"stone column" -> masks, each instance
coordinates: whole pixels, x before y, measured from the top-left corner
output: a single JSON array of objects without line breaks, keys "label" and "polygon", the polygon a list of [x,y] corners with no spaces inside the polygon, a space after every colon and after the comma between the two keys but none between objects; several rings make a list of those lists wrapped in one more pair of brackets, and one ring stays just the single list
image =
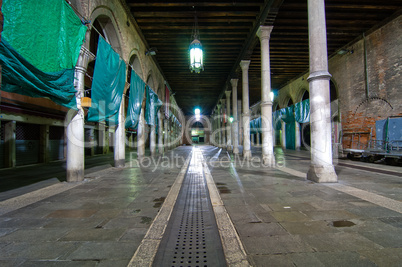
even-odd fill
[{"label": "stone column", "polygon": [[150,125],[150,148],[151,156],[155,156],[156,154],[156,129],[155,125]]},{"label": "stone column", "polygon": [[330,102],[329,91],[329,81],[331,76],[328,70],[327,45],[326,36],[325,11],[324,0],[308,0],[309,45],[310,53],[310,74],[307,80],[309,82],[310,102],[311,147],[311,163],[310,168],[307,174],[307,179],[317,182],[337,182],[337,176],[335,172],[332,160],[331,127]]},{"label": "stone column", "polygon": [[146,128],[145,121],[145,104],[143,103],[141,110],[140,116],[137,129],[137,157],[140,158],[144,157],[145,155],[145,151],[146,135],[146,131],[145,126]]},{"label": "stone column", "polygon": [[242,107],[243,113],[242,119],[243,127],[243,157],[249,159],[251,159],[252,155],[251,153],[250,136],[250,120],[249,97],[249,88],[248,71],[250,63],[250,60],[242,60],[240,64],[242,71],[242,95],[243,109]]},{"label": "stone column", "polygon": [[237,119],[238,117],[238,144],[241,145],[243,144],[243,134],[242,127],[243,129],[242,118],[242,104],[241,100],[238,100],[237,109],[238,107]]},{"label": "stone column", "polygon": [[85,125],[84,116],[84,111],[81,105],[81,99],[84,95],[84,83],[85,75],[89,61],[94,59],[94,55],[87,50],[86,48],[82,47],[80,53],[75,70],[75,75],[74,86],[76,90],[77,107],[79,111],[69,110],[66,120],[67,126],[66,131],[67,135],[66,144],[67,142],[66,165],[66,178],[67,182],[73,182],[82,181],[84,178],[84,171],[85,155],[84,146],[85,140],[84,123]]},{"label": "stone column", "polygon": [[224,99],[220,99],[221,105],[221,142],[220,147],[222,148],[226,148],[227,143],[226,142],[226,125],[224,116],[225,114],[225,101]]},{"label": "stone column", "polygon": [[220,147],[222,142],[221,131],[221,121],[222,117],[221,116],[221,111],[222,107],[221,104],[217,104],[216,122],[217,140],[217,146]]},{"label": "stone column", "polygon": [[260,139],[260,133],[257,132],[256,135],[256,146],[259,146],[261,144]]},{"label": "stone column", "polygon": [[123,96],[119,110],[118,117],[118,125],[116,126],[115,135],[114,142],[115,140],[114,147],[114,166],[118,168],[123,168],[125,165],[125,137],[126,139],[125,132],[125,118],[124,114],[125,108],[125,101]]},{"label": "stone column", "polygon": [[9,121],[11,122],[7,122],[4,126],[4,132],[5,136],[4,137],[5,159],[5,167],[11,168],[16,166],[16,121]]},{"label": "stone column", "polygon": [[226,120],[226,137],[227,143],[226,147],[228,151],[231,151],[232,149],[231,136],[231,125],[230,121],[231,113],[230,99],[231,101],[230,94],[231,96],[231,91],[225,91],[226,97],[226,115],[227,113]]},{"label": "stone column", "polygon": [[50,129],[49,125],[40,125],[40,162],[44,163],[48,163],[50,161],[49,154],[50,143],[49,140],[49,129]]},{"label": "stone column", "polygon": [[273,27],[271,26],[260,26],[257,32],[257,36],[259,37],[261,45],[261,88],[261,114],[262,148],[262,157],[264,165],[269,166],[275,166],[275,160],[273,146],[272,118],[272,102],[270,98],[271,87],[270,70],[269,42],[271,32]]},{"label": "stone column", "polygon": [[163,113],[164,112],[160,111],[158,113],[158,152],[159,154],[163,154],[164,153],[163,134]]},{"label": "stone column", "polygon": [[167,152],[169,149],[169,145],[168,132],[169,120],[165,118],[164,121],[164,133],[165,131],[164,136],[164,152]]},{"label": "stone column", "polygon": [[239,149],[238,145],[239,143],[238,136],[239,132],[238,127],[238,116],[237,103],[238,105],[237,96],[237,91],[238,79],[231,79],[232,91],[233,112],[233,121],[232,125],[233,131],[233,152],[234,154],[238,154],[239,153]]}]

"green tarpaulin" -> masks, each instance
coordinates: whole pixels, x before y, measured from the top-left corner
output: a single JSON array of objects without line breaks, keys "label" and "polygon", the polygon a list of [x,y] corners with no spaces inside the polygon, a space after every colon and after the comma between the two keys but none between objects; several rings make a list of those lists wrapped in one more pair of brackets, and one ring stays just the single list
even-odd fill
[{"label": "green tarpaulin", "polygon": [[69,5],[63,0],[47,0],[41,1],[27,0],[23,1],[11,0],[4,0],[2,7],[4,18],[1,47],[0,62],[3,66],[2,81],[2,90],[34,97],[46,97],[58,104],[71,108],[76,108],[75,90],[73,85],[74,79],[74,69],[87,28],[76,15]]},{"label": "green tarpaulin", "polygon": [[91,93],[92,105],[89,109],[88,120],[94,122],[105,121],[115,125],[118,125],[118,112],[121,104],[125,83],[126,64],[120,57],[104,39],[100,37],[98,42],[98,46],[92,84]]},{"label": "green tarpaulin", "polygon": [[295,119],[297,122],[302,123],[306,123],[310,121],[310,110],[309,99],[299,102],[294,105]]},{"label": "green tarpaulin", "polygon": [[250,121],[250,133],[252,134],[259,133],[263,132],[261,130],[261,117],[258,117]]},{"label": "green tarpaulin", "polygon": [[278,111],[273,112],[273,130],[281,130],[282,125],[281,124],[281,117],[282,115],[281,110],[276,110]]},{"label": "green tarpaulin", "polygon": [[145,82],[132,70],[131,69],[130,91],[128,108],[127,109],[127,114],[125,124],[125,128],[131,128],[136,129],[138,125],[140,113],[141,113],[142,104],[144,96],[145,86]]},{"label": "green tarpaulin", "polygon": [[41,71],[33,66],[28,62],[10,46],[4,38],[0,41],[0,63],[2,66],[2,85],[1,90],[9,92],[16,93],[33,97],[46,97],[58,104],[66,107],[76,109],[75,89],[73,85],[74,77],[74,69],[68,69],[52,73],[46,73]]},{"label": "green tarpaulin", "polygon": [[152,125],[156,126],[158,123],[157,113],[162,105],[162,101],[158,98],[157,94],[148,86],[146,88],[146,101],[145,116],[145,120],[148,125]]},{"label": "green tarpaulin", "polygon": [[65,0],[3,0],[2,10],[4,17],[4,22],[2,35],[15,50],[23,57],[34,66],[44,72],[54,72],[72,68],[76,65],[80,49],[87,29]]}]

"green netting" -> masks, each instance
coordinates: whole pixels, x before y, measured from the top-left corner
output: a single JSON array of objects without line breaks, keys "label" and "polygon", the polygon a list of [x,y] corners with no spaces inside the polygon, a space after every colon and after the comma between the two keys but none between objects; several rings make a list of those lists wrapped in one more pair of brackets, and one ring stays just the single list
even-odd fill
[{"label": "green netting", "polygon": [[144,96],[145,86],[145,82],[132,70],[131,69],[130,91],[129,102],[128,106],[126,119],[125,124],[125,128],[132,128],[136,129],[138,125],[140,113],[141,113],[142,104]]},{"label": "green netting", "polygon": [[44,72],[54,72],[73,68],[76,64],[81,46],[84,38],[87,27],[83,25],[70,6],[63,0],[26,0],[22,1],[10,0],[3,0],[2,11],[4,15],[4,22],[2,35],[18,53],[34,66]]},{"label": "green netting", "polygon": [[91,91],[92,106],[89,108],[88,121],[98,122],[101,121],[105,121],[117,125],[118,123],[118,112],[121,104],[125,83],[126,64],[112,48],[103,38],[99,38],[97,53]]},{"label": "green netting", "polygon": [[66,107],[76,109],[75,89],[73,85],[74,79],[74,69],[66,69],[61,71],[50,73],[43,72],[36,68],[27,61],[8,44],[6,40],[3,37],[0,43],[0,63],[2,66],[2,84],[1,90],[9,92],[16,93],[33,97],[46,97],[58,104]]},{"label": "green netting", "polygon": [[310,108],[309,99],[306,99],[305,101],[299,102],[294,105],[295,106],[294,110],[295,114],[295,120],[300,123],[305,123],[310,121]]},{"label": "green netting", "polygon": [[148,86],[146,86],[146,101],[145,116],[145,120],[148,125],[154,125],[156,126],[158,124],[157,113],[162,105],[162,101],[158,98],[157,94]]}]

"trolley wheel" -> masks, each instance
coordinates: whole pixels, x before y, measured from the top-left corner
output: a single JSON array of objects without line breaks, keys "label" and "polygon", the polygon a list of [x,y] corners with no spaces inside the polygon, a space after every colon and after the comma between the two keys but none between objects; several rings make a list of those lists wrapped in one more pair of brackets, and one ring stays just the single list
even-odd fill
[{"label": "trolley wheel", "polygon": [[371,155],[368,157],[368,162],[370,163],[374,163],[376,160],[375,156]]}]

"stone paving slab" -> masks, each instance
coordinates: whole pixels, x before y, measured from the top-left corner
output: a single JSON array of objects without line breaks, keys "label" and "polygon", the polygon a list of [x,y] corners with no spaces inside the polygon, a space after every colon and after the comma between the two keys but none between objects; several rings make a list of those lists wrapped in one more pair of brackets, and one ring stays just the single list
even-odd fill
[{"label": "stone paving slab", "polygon": [[[51,196],[37,200],[33,203],[6,213],[0,216],[0,266],[127,266],[156,215],[176,178],[181,166],[191,151],[191,147],[180,147],[165,154],[165,161],[176,157],[181,158],[176,162],[159,166],[150,163],[146,166],[129,167],[131,162],[127,162],[127,167],[122,169],[112,168],[92,173],[90,179],[75,186]],[[50,187],[39,189],[45,191]],[[147,158],[152,163],[153,159]]]},{"label": "stone paving slab", "polygon": [[[232,165],[219,164],[220,156],[216,155],[219,149],[205,146],[204,155],[215,155],[216,161],[208,165],[217,187],[226,187],[219,193],[244,246],[252,266],[399,266],[402,255],[402,235],[401,230],[402,214],[366,200],[334,189],[323,184],[317,184],[307,180],[301,174],[309,169],[309,160],[284,156],[285,167],[295,170],[282,172],[280,168],[274,169],[243,164],[238,164],[234,160]],[[379,174],[337,166],[339,183],[363,190],[364,195],[376,194],[391,199],[399,199],[401,194],[400,179],[389,175],[379,178]],[[262,214],[260,208],[270,215],[266,220],[253,220],[251,214],[257,216]],[[335,227],[336,222],[351,224],[347,227]],[[297,157],[309,157],[305,152],[296,152]],[[253,149],[253,156],[259,156],[261,149]]]}]

